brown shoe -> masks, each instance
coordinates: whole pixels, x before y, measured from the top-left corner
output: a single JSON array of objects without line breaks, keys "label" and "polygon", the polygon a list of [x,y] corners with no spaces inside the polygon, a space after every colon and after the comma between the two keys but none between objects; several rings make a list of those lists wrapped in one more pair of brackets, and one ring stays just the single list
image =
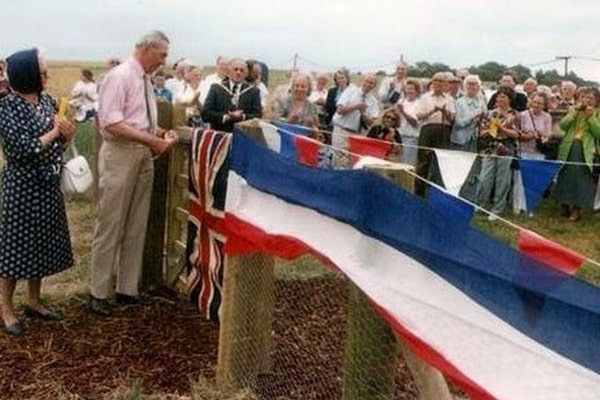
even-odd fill
[{"label": "brown shoe", "polygon": [[575,222],[579,221],[581,219],[581,215],[580,210],[578,207],[573,207],[570,215],[569,218],[570,221]]}]

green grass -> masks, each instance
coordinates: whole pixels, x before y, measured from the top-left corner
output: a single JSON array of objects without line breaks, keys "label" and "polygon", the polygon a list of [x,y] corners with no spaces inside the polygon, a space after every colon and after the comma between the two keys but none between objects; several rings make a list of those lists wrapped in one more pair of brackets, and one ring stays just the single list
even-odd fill
[{"label": "green grass", "polygon": [[96,129],[92,122],[86,122],[77,124],[75,133],[74,138],[74,142],[77,149],[79,153],[85,156],[89,162],[93,158],[95,150],[94,149],[94,141],[96,133]]},{"label": "green grass", "polygon": [[333,270],[324,266],[319,260],[310,255],[305,255],[295,260],[290,261],[279,259],[275,259],[275,275],[276,279],[307,279],[335,274]]}]

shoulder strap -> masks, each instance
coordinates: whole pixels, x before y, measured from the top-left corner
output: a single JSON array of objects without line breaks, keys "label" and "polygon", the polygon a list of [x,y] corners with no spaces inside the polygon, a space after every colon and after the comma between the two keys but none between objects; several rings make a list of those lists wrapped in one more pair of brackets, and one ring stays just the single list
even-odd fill
[{"label": "shoulder strap", "polygon": [[78,150],[77,149],[75,145],[75,141],[73,136],[70,141],[69,147],[71,151],[72,155],[73,158],[79,156]]},{"label": "shoulder strap", "polygon": [[531,110],[528,110],[528,111],[532,125],[533,125],[534,131],[537,131],[537,129],[534,118],[533,114]]}]

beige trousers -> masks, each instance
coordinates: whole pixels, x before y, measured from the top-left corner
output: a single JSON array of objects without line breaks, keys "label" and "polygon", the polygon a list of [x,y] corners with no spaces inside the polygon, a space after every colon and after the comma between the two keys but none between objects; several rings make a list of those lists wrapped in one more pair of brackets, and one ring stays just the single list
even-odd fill
[{"label": "beige trousers", "polygon": [[138,295],[141,276],[143,251],[150,204],[154,172],[151,151],[145,146],[137,143],[112,140],[103,142],[99,152],[98,172],[99,176],[97,225],[93,240],[91,262],[91,293],[95,298],[104,299],[110,296],[113,272],[116,273],[117,281],[116,292],[132,296]]}]

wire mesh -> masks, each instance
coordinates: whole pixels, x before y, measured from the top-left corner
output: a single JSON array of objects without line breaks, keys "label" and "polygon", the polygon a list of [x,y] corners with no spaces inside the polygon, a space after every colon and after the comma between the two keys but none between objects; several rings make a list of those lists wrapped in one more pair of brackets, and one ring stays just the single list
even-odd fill
[{"label": "wire mesh", "polygon": [[[236,341],[255,341],[251,327],[256,325],[256,318],[264,318],[259,328],[267,326],[268,338],[254,346],[246,348],[232,364],[239,363],[238,370],[234,372],[238,385],[251,388],[258,398],[267,400],[300,399],[418,399],[416,387],[404,362],[397,349],[396,340],[388,327],[372,329],[373,320],[377,318],[362,295],[343,274],[325,267],[313,257],[306,256],[292,262],[276,259],[273,272],[273,283],[269,283],[264,273],[246,274],[247,280],[242,286],[254,295],[244,295],[246,302],[256,302],[261,296],[259,292],[269,292],[272,284],[272,298],[263,298],[263,304],[255,304],[255,310],[238,316],[243,319],[234,325],[241,327],[232,333]],[[262,257],[262,263],[255,257],[252,268],[269,268],[269,257]],[[361,347],[354,350],[349,343],[351,335],[358,335],[363,342],[354,340],[352,345]],[[260,310],[272,309],[272,315],[256,315]],[[365,366],[373,370],[365,372]],[[394,344],[390,352],[390,341]],[[245,369],[241,375],[239,368]],[[237,298],[235,307],[241,299]]]}]

